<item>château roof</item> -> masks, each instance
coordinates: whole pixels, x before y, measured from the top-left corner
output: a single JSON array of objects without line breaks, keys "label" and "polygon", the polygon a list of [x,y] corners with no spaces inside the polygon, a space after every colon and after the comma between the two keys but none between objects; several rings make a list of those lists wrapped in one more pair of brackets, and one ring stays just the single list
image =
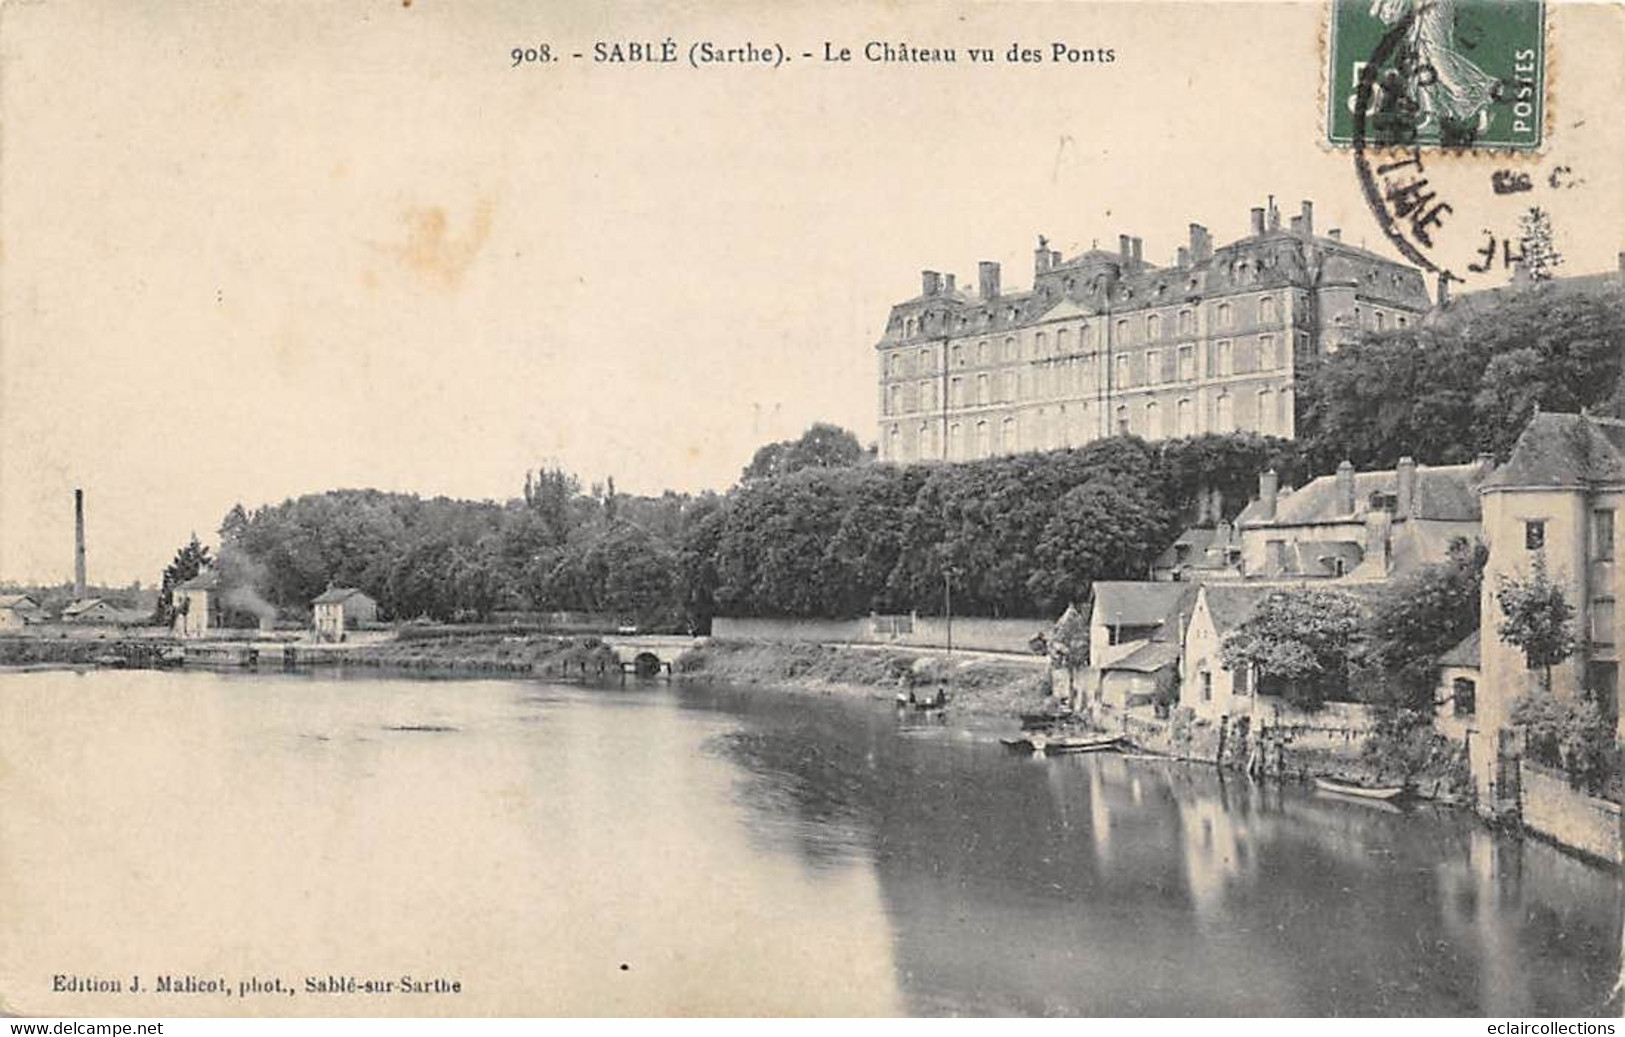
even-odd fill
[{"label": "ch\u00e2teau roof", "polygon": [[[1347,510],[1339,498],[1336,474],[1317,477],[1301,488],[1278,496],[1274,526],[1284,526],[1363,520],[1373,493],[1395,494],[1398,486],[1397,470],[1354,473],[1354,511]],[[1413,512],[1395,518],[1413,517],[1426,520],[1472,522],[1482,519],[1478,490],[1484,480],[1485,466],[1480,462],[1444,466],[1417,466]],[[1257,500],[1251,502],[1238,519],[1238,524],[1264,523],[1261,506]]]}]

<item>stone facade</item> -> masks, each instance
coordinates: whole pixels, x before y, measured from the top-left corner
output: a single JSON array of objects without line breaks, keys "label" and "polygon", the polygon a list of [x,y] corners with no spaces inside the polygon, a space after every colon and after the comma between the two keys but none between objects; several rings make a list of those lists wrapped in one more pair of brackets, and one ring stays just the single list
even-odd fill
[{"label": "stone facade", "polygon": [[1247,429],[1290,437],[1296,429],[1294,385],[1298,368],[1367,330],[1385,330],[1420,321],[1431,305],[1421,272],[1314,231],[1311,202],[1283,230],[1274,202],[1252,210],[1252,234],[1216,249],[1207,228],[1194,223],[1173,265],[1159,267],[1143,259],[1141,239],[1123,235],[1116,253],[1093,248],[1067,260],[1041,237],[1035,255],[1033,288],[1007,294],[997,263],[981,262],[976,292],[960,291],[953,276],[925,270],[920,295],[893,307],[877,349],[879,363],[880,459],[893,462],[974,459],[1022,451],[1063,448],[1124,432],[1154,439]]},{"label": "stone facade", "polygon": [[1563,587],[1565,600],[1573,607],[1577,651],[1552,671],[1553,694],[1573,697],[1587,689],[1619,718],[1620,621],[1616,603],[1625,593],[1625,568],[1618,563],[1621,546],[1618,517],[1625,500],[1625,422],[1586,415],[1537,413],[1520,436],[1508,461],[1487,480],[1482,490],[1483,536],[1490,552],[1484,573],[1480,646],[1481,681],[1476,721],[1490,750],[1475,755],[1474,768],[1481,804],[1498,807],[1508,796],[1504,752],[1513,706],[1538,683],[1519,649],[1502,641],[1497,631],[1502,616],[1494,594],[1502,578],[1528,578],[1537,556],[1543,558],[1550,577]]}]

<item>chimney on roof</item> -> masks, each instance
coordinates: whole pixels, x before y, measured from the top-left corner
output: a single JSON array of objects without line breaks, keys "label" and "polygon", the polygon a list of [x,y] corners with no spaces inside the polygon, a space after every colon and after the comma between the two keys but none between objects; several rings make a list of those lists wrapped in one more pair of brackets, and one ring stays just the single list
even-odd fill
[{"label": "chimney on roof", "polygon": [[1341,241],[1341,229],[1335,227],[1328,230],[1327,235],[1330,238],[1335,241]]},{"label": "chimney on roof", "polygon": [[1355,510],[1355,471],[1351,461],[1345,459],[1336,469],[1336,494],[1337,514],[1353,514]]},{"label": "chimney on roof", "polygon": [[1477,455],[1477,460],[1479,475],[1480,479],[1487,478],[1494,470],[1496,466],[1496,458],[1494,454],[1490,452],[1482,452]]},{"label": "chimney on roof", "polygon": [[75,568],[74,601],[84,600],[87,594],[86,555],[85,539],[84,496],[82,488],[76,488],[74,492],[75,514]]},{"label": "chimney on roof", "polygon": [[1132,239],[1130,235],[1124,234],[1120,234],[1119,239],[1119,257],[1125,264],[1132,259]]},{"label": "chimney on roof", "polygon": [[1000,296],[1001,280],[1001,268],[999,263],[994,261],[982,261],[978,263],[979,286],[980,295],[984,299],[992,299]]},{"label": "chimney on roof", "polygon": [[1142,247],[1143,243],[1141,237],[1135,236],[1132,240],[1132,256],[1135,267],[1142,265]]},{"label": "chimney on roof", "polygon": [[1048,247],[1048,240],[1041,234],[1038,239],[1038,244],[1034,254],[1034,263],[1035,277],[1047,271],[1053,263],[1053,254]]},{"label": "chimney on roof", "polygon": [[1178,247],[1177,254],[1176,265],[1180,268],[1187,268],[1190,264],[1190,251],[1188,247],[1183,245]]},{"label": "chimney on roof", "polygon": [[1264,521],[1271,522],[1275,521],[1278,501],[1279,475],[1272,467],[1259,475],[1259,497],[1261,508],[1260,518]]},{"label": "chimney on roof", "polygon": [[1050,255],[1050,265],[1052,269],[1061,265],[1062,261],[1062,253],[1058,250],[1053,250]]},{"label": "chimney on roof", "polygon": [[1280,214],[1275,202],[1273,194],[1267,196],[1268,206],[1268,229],[1272,232],[1280,230]]},{"label": "chimney on roof", "polygon": [[1189,245],[1191,257],[1193,262],[1199,263],[1211,257],[1211,237],[1206,227],[1197,223],[1190,223],[1189,228]]},{"label": "chimney on roof", "polygon": [[1410,517],[1415,515],[1417,502],[1417,464],[1411,456],[1404,456],[1399,459],[1396,470],[1397,490],[1396,517]]},{"label": "chimney on roof", "polygon": [[1436,306],[1441,308],[1447,306],[1450,300],[1449,278],[1447,273],[1441,271],[1437,276],[1436,285]]},{"label": "chimney on roof", "polygon": [[922,295],[929,297],[939,294],[941,284],[941,274],[931,270],[923,270],[922,275]]},{"label": "chimney on roof", "polygon": [[1250,223],[1251,235],[1255,237],[1261,237],[1265,231],[1265,209],[1262,207],[1253,207],[1250,211]]},{"label": "chimney on roof", "polygon": [[956,275],[952,273],[947,273],[944,277],[943,293],[947,295],[952,295],[956,290]]},{"label": "chimney on roof", "polygon": [[1314,235],[1313,224],[1313,202],[1306,199],[1301,201],[1301,225],[1303,237],[1312,239]]},{"label": "chimney on roof", "polygon": [[1304,236],[1303,223],[1303,217],[1295,215],[1289,218],[1290,231],[1295,236],[1301,237]]}]

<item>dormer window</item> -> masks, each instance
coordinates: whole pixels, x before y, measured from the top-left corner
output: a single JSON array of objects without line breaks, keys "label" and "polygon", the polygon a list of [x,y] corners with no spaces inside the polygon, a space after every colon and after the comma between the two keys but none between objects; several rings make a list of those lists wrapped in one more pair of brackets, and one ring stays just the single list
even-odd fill
[{"label": "dormer window", "polygon": [[1371,494],[1369,500],[1369,510],[1374,511],[1382,511],[1393,513],[1398,510],[1398,499],[1397,494],[1378,491]]}]

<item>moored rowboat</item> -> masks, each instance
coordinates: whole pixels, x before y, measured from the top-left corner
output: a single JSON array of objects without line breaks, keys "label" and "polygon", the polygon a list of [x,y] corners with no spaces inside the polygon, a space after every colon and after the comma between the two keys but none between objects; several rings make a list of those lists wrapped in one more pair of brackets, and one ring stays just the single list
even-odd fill
[{"label": "moored rowboat", "polygon": [[1406,788],[1402,786],[1371,787],[1317,777],[1313,779],[1316,787],[1324,791],[1362,798],[1387,801],[1395,799],[1405,794]]}]

